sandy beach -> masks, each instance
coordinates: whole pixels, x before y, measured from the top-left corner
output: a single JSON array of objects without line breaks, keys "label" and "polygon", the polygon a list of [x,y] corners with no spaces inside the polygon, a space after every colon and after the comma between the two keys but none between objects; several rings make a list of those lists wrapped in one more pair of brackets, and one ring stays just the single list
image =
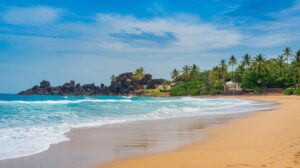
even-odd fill
[{"label": "sandy beach", "polygon": [[171,151],[177,148],[202,139],[202,140],[207,138],[205,134],[201,133],[205,128],[225,124],[232,120],[254,114],[252,113],[239,113],[235,114],[215,115],[208,116],[186,117],[168,119],[141,121],[116,124],[111,124],[98,127],[72,129],[66,136],[71,140],[52,145],[51,145],[49,149],[40,153],[28,156],[18,158],[2,160],[0,162],[0,168],[18,168],[22,167],[27,168],[86,168],[93,167],[100,163],[105,163],[120,159],[131,157],[136,157],[141,155]]},{"label": "sandy beach", "polygon": [[247,117],[239,119],[225,125],[205,129],[204,133],[209,137],[204,140],[199,140],[175,151],[162,153],[145,155],[116,161],[106,164],[101,164],[96,167],[103,168],[155,168],[201,168],[253,168],[263,167],[280,168],[291,168],[300,167],[300,97],[292,96],[252,96],[250,97],[236,97],[263,101],[272,101],[279,104],[277,109],[273,110],[256,113]]}]

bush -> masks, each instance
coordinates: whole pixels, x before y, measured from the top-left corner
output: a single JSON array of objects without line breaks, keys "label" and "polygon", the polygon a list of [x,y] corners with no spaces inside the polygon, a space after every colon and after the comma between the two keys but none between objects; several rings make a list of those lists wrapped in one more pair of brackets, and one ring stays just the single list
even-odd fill
[{"label": "bush", "polygon": [[172,87],[170,94],[173,96],[183,96],[188,94],[186,89],[181,86],[177,86],[173,88]]},{"label": "bush", "polygon": [[210,91],[209,89],[209,94],[213,95],[222,94],[223,92],[223,90],[215,89],[211,89]]},{"label": "bush", "polygon": [[192,89],[188,92],[192,95],[199,95],[200,94],[200,90],[196,89]]},{"label": "bush", "polygon": [[300,95],[300,88],[296,89],[294,91],[295,96],[296,95]]},{"label": "bush", "polygon": [[172,88],[170,94],[173,96],[177,96],[194,95],[199,95],[201,91],[201,87],[203,87],[203,82],[199,81],[189,81],[191,82],[181,83]]},{"label": "bush", "polygon": [[162,95],[160,91],[159,90],[155,90],[155,91],[150,92],[150,96],[154,97],[161,96]]},{"label": "bush", "polygon": [[205,90],[201,90],[201,94],[205,95],[209,94],[209,90],[207,89],[203,89]]},{"label": "bush", "polygon": [[293,95],[294,93],[294,89],[286,89],[285,91],[284,89],[284,94],[287,95]]},{"label": "bush", "polygon": [[254,93],[262,93],[262,89],[259,87],[255,87],[254,89]]},{"label": "bush", "polygon": [[173,96],[180,96],[193,95],[193,96],[202,94],[203,95],[207,95],[209,94],[214,95],[223,94],[223,90],[219,89],[210,89],[204,82],[200,81],[189,81],[191,82],[181,83],[172,88],[170,94]]}]

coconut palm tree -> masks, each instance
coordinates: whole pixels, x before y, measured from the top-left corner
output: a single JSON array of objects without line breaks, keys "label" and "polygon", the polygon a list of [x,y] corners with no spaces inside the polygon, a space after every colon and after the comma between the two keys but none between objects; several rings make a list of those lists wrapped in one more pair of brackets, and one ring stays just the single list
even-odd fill
[{"label": "coconut palm tree", "polygon": [[178,69],[174,69],[171,73],[171,77],[173,81],[176,81],[179,77],[180,73],[176,70]]},{"label": "coconut palm tree", "polygon": [[200,73],[200,69],[197,65],[193,64],[190,70],[190,76],[192,80],[198,80]]},{"label": "coconut palm tree", "polygon": [[235,94],[235,85],[234,80],[235,82],[234,75],[234,67],[237,63],[237,60],[234,55],[231,55],[231,56],[229,60],[229,65],[230,65],[232,69],[231,70],[231,80],[234,84],[233,94]]},{"label": "coconut palm tree", "polygon": [[296,53],[295,58],[296,56],[295,60],[298,65],[300,65],[300,51],[299,49]]},{"label": "coconut palm tree", "polygon": [[141,66],[140,68],[136,69],[134,73],[134,79],[139,81],[143,79],[144,78],[144,74],[145,74],[144,70]]},{"label": "coconut palm tree", "polygon": [[295,71],[293,76],[293,80],[298,89],[300,86],[300,67],[297,67],[293,70]]},{"label": "coconut palm tree", "polygon": [[116,82],[117,78],[118,77],[114,74],[112,74],[111,79],[112,82]]},{"label": "coconut palm tree", "polygon": [[231,80],[234,81],[234,70],[233,72],[234,67],[237,63],[237,60],[234,55],[232,55],[229,60],[229,62],[228,62],[232,69],[231,70],[232,75],[231,76]]},{"label": "coconut palm tree", "polygon": [[261,54],[260,54],[256,56],[255,59],[254,65],[254,69],[257,74],[261,74],[266,73],[268,69],[266,63],[266,58]]},{"label": "coconut palm tree", "polygon": [[184,65],[186,66],[183,66],[182,76],[184,81],[188,81],[190,78],[190,67],[188,65]]},{"label": "coconut palm tree", "polygon": [[255,73],[256,71],[257,77],[257,82],[261,84],[265,89],[266,86],[266,80],[265,82],[266,77],[265,74],[266,74],[268,70],[266,58],[265,59],[264,55],[260,54],[255,57],[255,61],[253,65],[254,69]]},{"label": "coconut palm tree", "polygon": [[251,64],[251,57],[248,53],[244,55],[242,59],[241,63],[244,68],[249,68]]},{"label": "coconut palm tree", "polygon": [[286,67],[285,63],[286,59],[283,55],[279,55],[277,58],[277,63],[281,76],[283,77],[286,71]]},{"label": "coconut palm tree", "polygon": [[290,48],[288,47],[284,49],[283,52],[284,57],[285,56],[287,60],[287,64],[289,64],[289,58],[292,54],[292,52]]},{"label": "coconut palm tree", "polygon": [[225,82],[227,71],[227,66],[225,58],[224,60],[223,58],[220,62],[219,66],[219,70],[221,75],[221,77],[223,81],[224,84]]}]

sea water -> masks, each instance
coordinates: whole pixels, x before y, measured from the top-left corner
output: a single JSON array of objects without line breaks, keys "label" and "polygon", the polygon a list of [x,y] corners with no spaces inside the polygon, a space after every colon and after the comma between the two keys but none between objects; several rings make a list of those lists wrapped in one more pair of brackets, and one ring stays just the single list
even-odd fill
[{"label": "sea water", "polygon": [[247,100],[234,99],[212,98],[173,97],[165,98],[139,97],[106,96],[88,97],[48,96],[27,96],[0,94],[0,160],[20,157],[35,154],[47,150],[50,145],[69,140],[65,135],[72,128],[88,127],[119,123],[148,120],[153,120],[169,118],[186,117],[194,116],[242,113],[269,109],[271,104]]}]

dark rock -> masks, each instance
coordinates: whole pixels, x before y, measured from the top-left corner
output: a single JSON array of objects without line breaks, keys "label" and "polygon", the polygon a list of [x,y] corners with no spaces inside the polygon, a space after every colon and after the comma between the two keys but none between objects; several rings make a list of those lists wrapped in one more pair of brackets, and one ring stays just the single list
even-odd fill
[{"label": "dark rock", "polygon": [[73,80],[62,85],[63,86],[51,87],[51,86],[49,81],[43,80],[40,84],[40,86],[35,86],[30,89],[21,92],[18,94],[27,95],[31,95],[35,94],[40,95],[60,95],[79,96],[83,95],[87,96],[102,95],[127,95],[129,94],[142,95],[143,91],[140,89],[146,88],[150,89],[154,89],[158,85],[162,84],[167,80],[161,79],[152,79],[152,74],[145,74],[143,79],[139,81],[134,79],[134,75],[131,71],[126,73],[123,73],[117,76],[116,80],[111,82],[110,86],[105,86],[103,83],[97,86],[94,84],[86,84],[82,86],[78,83]]},{"label": "dark rock", "polygon": [[41,83],[40,81],[40,88],[47,88],[51,87],[50,84],[50,82],[45,80],[44,79]]}]

